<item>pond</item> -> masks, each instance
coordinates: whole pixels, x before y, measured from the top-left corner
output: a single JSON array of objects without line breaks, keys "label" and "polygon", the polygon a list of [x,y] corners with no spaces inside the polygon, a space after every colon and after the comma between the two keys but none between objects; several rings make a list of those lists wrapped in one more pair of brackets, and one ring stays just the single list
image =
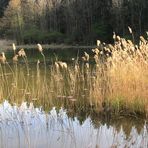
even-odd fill
[{"label": "pond", "polygon": [[[86,46],[86,48],[82,47],[82,48],[78,46],[79,47],[67,48],[59,48],[61,47],[53,48],[45,48],[44,50],[44,54],[46,57],[46,62],[52,63],[53,61],[58,60],[69,62],[71,62],[73,58],[74,59],[79,58],[84,54],[84,51],[88,51],[86,52],[91,53],[91,47],[87,46],[89,47]],[[42,56],[38,50],[37,48],[26,48],[24,49],[29,60],[29,61],[34,63],[39,59],[41,61],[43,61],[43,57]],[[8,49],[7,51],[6,49],[6,53],[5,51],[7,57],[10,62],[10,64],[14,55],[14,53],[12,49]],[[22,48],[18,49],[15,51],[17,52]]]},{"label": "pond", "polygon": [[[24,51],[27,56],[19,56],[17,61],[11,62],[14,55],[13,51],[6,51],[7,62],[0,63],[0,84],[1,82],[0,92],[0,147],[4,147],[39,148],[45,147],[62,148],[100,148],[131,147],[135,148],[144,147],[144,148],[148,147],[148,130],[147,115],[148,108],[147,90],[148,86],[147,79],[147,67],[142,62],[140,67],[138,64],[139,60],[135,65],[135,59],[133,62],[123,62],[119,55],[119,64],[115,57],[110,58],[102,56],[102,53],[99,55],[90,49],[47,49],[42,52],[37,51],[37,49],[29,49]],[[141,71],[146,73],[137,73]],[[133,65],[135,66],[133,71]]]},{"label": "pond", "polygon": [[98,147],[105,148],[112,148],[117,147],[121,148],[130,147],[137,148],[141,147],[145,148],[148,147],[148,127],[147,122],[136,120],[135,121],[123,118],[119,118],[116,123],[108,123],[110,122],[103,123],[101,119],[97,118],[97,124],[93,122],[92,118],[88,116],[83,122],[80,122],[76,114],[73,118],[67,114],[67,111],[62,108],[58,110],[54,107],[48,112],[43,111],[42,108],[35,108],[32,103],[28,107],[26,102],[23,102],[20,106],[12,105],[6,101],[0,105],[0,147],[9,148],[17,148],[15,147],[28,148],[28,147],[35,148],[49,147],[58,148],[100,148]]}]

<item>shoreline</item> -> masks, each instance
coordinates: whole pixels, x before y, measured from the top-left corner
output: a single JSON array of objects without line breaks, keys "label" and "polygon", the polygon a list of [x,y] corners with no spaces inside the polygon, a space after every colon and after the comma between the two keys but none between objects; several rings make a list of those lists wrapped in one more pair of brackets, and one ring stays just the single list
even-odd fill
[{"label": "shoreline", "polygon": [[[91,48],[95,48],[98,46],[92,46],[94,45],[90,46],[78,45],[73,46],[75,45],[63,45],[65,44],[58,45],[50,44],[52,45],[47,44],[43,44],[42,47],[45,49],[50,49],[48,48],[55,49],[71,49],[69,48],[76,49],[86,49]],[[30,49],[37,48],[37,45],[35,44],[31,44],[33,45],[19,45],[17,46],[16,44],[16,48],[19,49],[23,48],[26,49]],[[12,46],[0,46],[0,51],[7,50],[11,50],[12,48]]]}]

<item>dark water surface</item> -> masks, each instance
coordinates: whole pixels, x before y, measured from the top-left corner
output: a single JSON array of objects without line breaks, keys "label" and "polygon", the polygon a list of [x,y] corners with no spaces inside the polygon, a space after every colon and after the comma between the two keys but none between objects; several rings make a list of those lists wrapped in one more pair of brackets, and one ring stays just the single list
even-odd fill
[{"label": "dark water surface", "polygon": [[[92,53],[91,50],[91,48],[85,48],[87,49],[81,48],[69,48],[63,49],[65,48],[59,49],[60,48],[55,49],[57,48],[51,49],[49,48],[48,50],[47,48],[43,50],[43,52],[46,58],[46,61],[51,63],[53,61],[58,60],[70,62],[71,61],[74,59],[82,57],[83,54],[84,56],[84,51],[87,51],[88,53]],[[42,56],[38,50],[37,48],[35,49],[24,49],[28,58],[30,62],[36,62],[39,58],[39,60],[43,61],[43,57]],[[14,54],[13,50],[7,50],[6,52],[6,56],[11,63],[11,61],[12,57],[13,59]],[[17,49],[16,54],[18,50],[19,52],[19,49]]]}]

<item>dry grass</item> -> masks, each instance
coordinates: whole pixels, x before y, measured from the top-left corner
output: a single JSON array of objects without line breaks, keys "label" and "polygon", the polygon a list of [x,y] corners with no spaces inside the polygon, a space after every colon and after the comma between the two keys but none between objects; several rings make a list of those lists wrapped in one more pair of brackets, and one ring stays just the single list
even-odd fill
[{"label": "dry grass", "polygon": [[[81,62],[77,60],[71,65],[67,65],[67,63],[57,60],[50,66],[46,64],[46,60],[42,46],[38,43],[38,49],[42,56],[43,56],[44,64],[43,64],[38,61],[36,65],[32,67],[28,64],[28,60],[24,50],[21,49],[17,54],[14,50],[13,66],[9,66],[6,60],[1,62],[0,69],[1,86],[0,89],[0,100],[7,99],[13,102],[22,102],[22,100],[33,101],[37,103],[41,104],[45,106],[52,105],[63,106],[67,105],[72,107],[77,106],[82,107],[86,105],[97,108],[100,111],[104,110],[105,107],[108,107],[108,110],[117,113],[124,111],[124,113],[148,113],[148,94],[147,90],[148,86],[148,41],[141,36],[140,39],[139,45],[135,45],[132,41],[123,39],[118,36],[114,35],[115,44],[111,45],[102,44],[98,39],[97,44],[97,48],[92,49],[92,56],[85,52]],[[24,59],[26,65],[19,64],[19,60],[20,58]],[[13,44],[13,50],[15,47]],[[4,56],[2,54],[1,58]]]}]

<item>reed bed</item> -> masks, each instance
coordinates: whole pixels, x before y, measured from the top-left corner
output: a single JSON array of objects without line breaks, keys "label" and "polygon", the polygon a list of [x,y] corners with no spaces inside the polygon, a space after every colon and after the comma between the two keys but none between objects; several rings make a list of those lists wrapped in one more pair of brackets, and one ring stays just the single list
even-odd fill
[{"label": "reed bed", "polygon": [[[71,109],[75,109],[84,110],[89,107],[101,112],[120,114],[141,114],[147,116],[148,110],[148,94],[147,90],[148,86],[148,40],[141,36],[140,37],[139,45],[134,44],[131,40],[127,40],[114,34],[114,45],[102,43],[98,40],[97,43],[97,47],[91,50],[91,54],[84,52],[84,57],[79,57],[75,60],[73,60],[73,64],[68,64],[65,62],[59,61],[56,57],[51,66],[46,63],[46,56],[42,47],[39,43],[37,46],[38,52],[40,52],[43,58],[43,62],[37,61],[35,66],[29,65],[28,59],[24,49],[17,51],[15,45],[13,44],[14,55],[13,60],[13,64],[8,63],[4,51],[0,57],[0,78],[1,82],[0,93],[0,100],[2,101],[6,99],[13,103],[13,102],[20,103],[23,101],[33,102],[37,104],[42,104],[45,108],[51,106],[62,106]],[[24,61],[25,64],[21,64],[19,60]]]}]

